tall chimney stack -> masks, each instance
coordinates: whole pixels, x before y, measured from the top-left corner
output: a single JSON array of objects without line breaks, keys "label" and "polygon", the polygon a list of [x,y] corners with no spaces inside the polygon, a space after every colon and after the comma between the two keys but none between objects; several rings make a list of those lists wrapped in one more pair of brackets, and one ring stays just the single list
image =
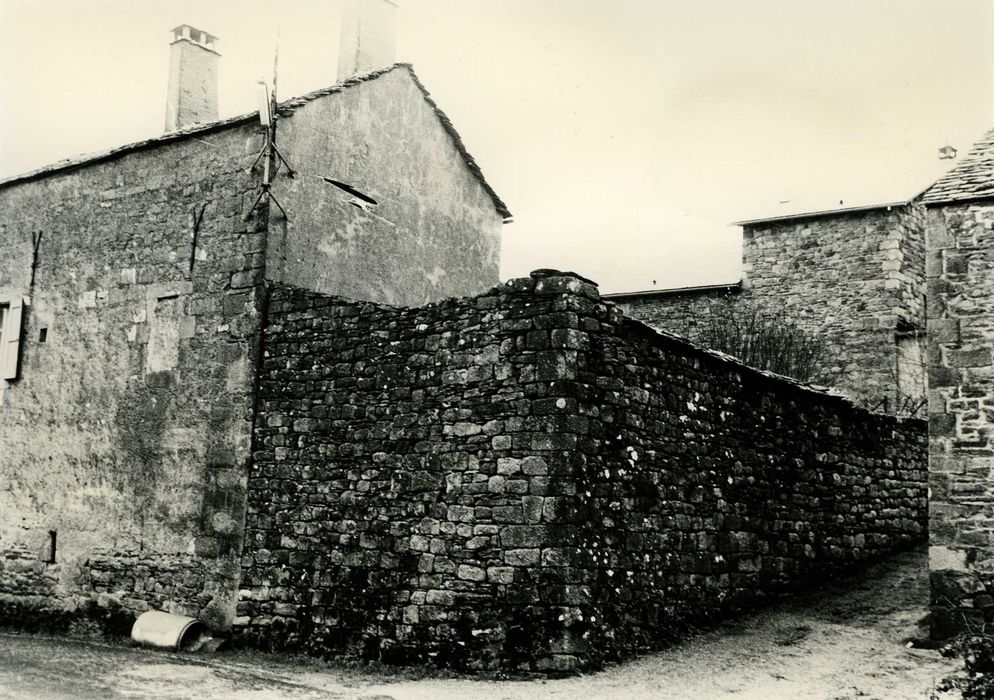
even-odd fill
[{"label": "tall chimney stack", "polygon": [[356,75],[387,67],[394,63],[396,50],[396,4],[390,0],[346,0],[343,17],[337,80],[340,82]]},{"label": "tall chimney stack", "polygon": [[218,119],[218,65],[220,54],[216,51],[217,37],[188,25],[184,24],[172,29],[173,39],[171,45],[170,66],[167,99],[165,128],[168,133],[199,123],[207,123]]}]

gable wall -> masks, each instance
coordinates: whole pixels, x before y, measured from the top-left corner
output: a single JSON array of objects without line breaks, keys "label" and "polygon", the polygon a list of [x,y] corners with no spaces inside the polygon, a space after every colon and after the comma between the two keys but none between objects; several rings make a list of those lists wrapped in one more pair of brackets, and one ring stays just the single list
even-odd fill
[{"label": "gable wall", "polygon": [[[0,297],[27,298],[20,379],[0,385],[0,616],[9,621],[47,619],[60,630],[93,607],[123,607],[125,616],[152,606],[203,617],[211,625],[226,627],[234,614],[251,437],[259,320],[264,311],[267,253],[273,276],[316,288],[332,287],[351,297],[409,303],[481,290],[497,280],[500,217],[408,73],[399,70],[302,105],[280,124],[280,148],[299,172],[295,180],[276,180],[277,199],[291,212],[291,225],[280,219],[269,229],[265,204],[244,218],[258,193],[261,169],[249,170],[263,143],[256,122],[231,124],[0,187]],[[368,214],[347,204],[341,191],[316,178],[324,174],[352,183],[381,202]],[[56,563],[46,563],[51,530],[57,533]],[[35,260],[32,233],[42,235]]]},{"label": "gable wall", "polygon": [[[501,221],[488,194],[468,170],[464,160],[406,69],[397,68],[376,78],[294,107],[291,115],[279,121],[277,139],[281,152],[298,174],[292,179],[279,174],[274,185],[275,196],[289,214],[289,223],[274,211],[268,272],[270,279],[344,297],[401,305],[419,305],[432,300],[481,292],[498,282]],[[323,180],[322,176],[344,181],[377,200],[366,212],[349,204],[350,196]]]}]

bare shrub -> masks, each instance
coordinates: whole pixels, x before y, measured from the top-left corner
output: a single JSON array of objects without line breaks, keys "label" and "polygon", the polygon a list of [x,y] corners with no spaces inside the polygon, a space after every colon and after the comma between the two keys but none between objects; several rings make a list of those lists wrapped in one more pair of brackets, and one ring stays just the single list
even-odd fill
[{"label": "bare shrub", "polygon": [[726,353],[753,367],[770,371],[806,382],[818,379],[825,382],[824,373],[829,358],[823,343],[789,320],[783,312],[765,312],[742,302],[722,301],[712,304],[702,326],[699,341],[705,347]]}]

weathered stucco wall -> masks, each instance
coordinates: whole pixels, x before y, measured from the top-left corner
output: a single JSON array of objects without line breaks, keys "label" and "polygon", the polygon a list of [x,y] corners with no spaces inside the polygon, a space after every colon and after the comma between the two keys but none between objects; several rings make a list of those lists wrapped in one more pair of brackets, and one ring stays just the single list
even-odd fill
[{"label": "weathered stucco wall", "polygon": [[[280,176],[274,186],[274,194],[288,213],[289,222],[275,215],[271,220],[270,279],[345,297],[412,306],[447,297],[480,293],[497,283],[502,219],[488,193],[471,173],[453,141],[406,67],[398,67],[380,76],[315,99],[291,102],[285,111],[293,115],[279,122],[278,139],[280,150],[298,174],[292,179]],[[374,199],[375,205],[362,202],[322,178],[344,182]]]},{"label": "weathered stucco wall", "polygon": [[974,631],[994,620],[994,556],[991,471],[994,461],[994,278],[990,272],[994,263],[994,205],[988,200],[929,207],[927,233],[930,448],[930,517],[932,605],[933,634],[941,639],[962,631]]},{"label": "weathered stucco wall", "polygon": [[654,647],[679,635],[684,625],[729,614],[925,538],[925,423],[864,412],[846,401],[749,369],[628,320],[599,298],[595,286],[573,276],[556,273],[509,282],[483,295],[413,309],[361,304],[291,288],[276,288],[266,329],[254,467],[250,478],[243,588],[235,628],[245,640],[320,653],[346,652],[398,662],[432,662],[470,668],[501,667],[572,670]]},{"label": "weathered stucco wall", "polygon": [[[85,608],[92,598],[138,611],[150,605],[200,615],[213,624],[226,625],[233,613],[241,543],[246,463],[250,455],[252,393],[264,244],[263,223],[243,220],[258,178],[245,173],[261,143],[255,129],[231,128],[128,153],[70,170],[0,186],[0,296],[29,298],[24,324],[20,379],[0,382],[0,609],[63,619],[62,611]],[[50,530],[56,532],[55,563],[49,563]]]}]

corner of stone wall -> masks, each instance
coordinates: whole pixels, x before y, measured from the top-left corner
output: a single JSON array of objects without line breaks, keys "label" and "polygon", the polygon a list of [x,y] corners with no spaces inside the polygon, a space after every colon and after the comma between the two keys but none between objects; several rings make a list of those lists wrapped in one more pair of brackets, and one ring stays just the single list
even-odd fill
[{"label": "corner of stone wall", "polygon": [[[589,665],[589,649],[578,626],[591,599],[587,569],[576,566],[587,542],[572,507],[582,480],[575,477],[597,454],[596,417],[577,378],[602,314],[620,314],[601,303],[595,285],[575,274],[545,270],[508,282],[479,297],[447,300],[413,310],[331,298],[278,284],[273,289],[255,435],[256,458],[250,482],[242,597],[236,622],[239,637],[256,644],[278,643],[326,654],[333,629],[343,651],[390,661],[447,663],[466,668],[508,667],[555,672],[573,671]],[[337,588],[345,583],[364,592],[353,613]],[[308,505],[287,500],[287,488],[306,497]],[[314,548],[327,552],[318,563]]]},{"label": "corner of stone wall", "polygon": [[988,322],[992,304],[987,268],[990,264],[990,243],[994,208],[983,200],[930,205],[926,214],[927,248],[925,261],[929,380],[929,439],[931,632],[936,641],[984,630],[994,622],[994,559],[991,555],[990,476],[993,459],[989,405],[992,394],[992,340]]},{"label": "corner of stone wall", "polygon": [[[595,284],[573,273],[540,270],[477,296],[406,309],[339,299],[276,284],[266,331],[247,518],[238,635],[253,643],[325,654],[346,653],[398,663],[434,663],[468,669],[508,668],[556,673],[589,669],[674,639],[686,624],[743,609],[811,579],[812,572],[837,571],[915,539],[924,502],[918,426],[867,416],[841,400],[749,368],[626,319],[616,306],[601,299]],[[810,497],[801,505],[784,482]],[[822,518],[820,508],[840,507],[834,518]]]}]

